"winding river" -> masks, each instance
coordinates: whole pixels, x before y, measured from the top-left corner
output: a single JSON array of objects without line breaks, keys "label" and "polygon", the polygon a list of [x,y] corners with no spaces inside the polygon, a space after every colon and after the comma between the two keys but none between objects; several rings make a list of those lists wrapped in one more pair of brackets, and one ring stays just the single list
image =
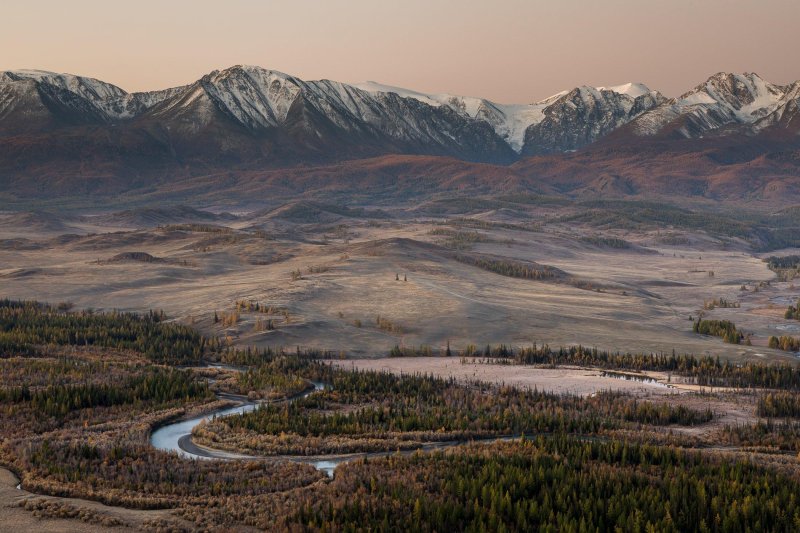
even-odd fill
[{"label": "winding river", "polygon": [[[155,448],[166,451],[175,452],[188,459],[226,459],[230,460],[243,459],[263,459],[264,457],[246,455],[198,446],[191,439],[192,430],[202,422],[214,418],[235,415],[250,412],[256,409],[259,404],[252,402],[244,402],[237,406],[216,410],[197,417],[164,425],[153,431],[150,437],[150,442]],[[284,456],[277,456],[276,459],[289,460],[307,463],[324,472],[331,477],[337,465],[352,460],[365,454],[326,457],[322,459]],[[320,382],[311,382],[314,388],[287,401],[303,398],[323,389],[327,386]],[[220,396],[221,399],[227,399],[227,396]]]},{"label": "winding river", "polygon": [[[195,444],[191,439],[192,431],[201,422],[215,418],[251,412],[257,408],[259,403],[243,401],[240,405],[216,410],[190,419],[179,421],[162,426],[151,433],[150,439],[151,445],[160,450],[177,453],[184,458],[199,460],[209,459],[244,460],[272,459],[308,463],[332,478],[337,465],[365,457],[376,457],[392,455],[398,451],[372,452],[360,452],[349,454],[321,455],[310,457],[279,455],[275,456],[254,456],[213,449]],[[418,451],[432,451],[459,446],[473,442],[491,442],[511,440],[517,437],[502,436],[477,439],[473,441],[461,440],[426,443],[417,448],[398,452],[404,454],[409,454]],[[293,401],[310,395],[325,389],[326,384],[312,381],[314,388],[292,398],[283,401]],[[222,399],[241,399],[237,397],[218,395]]]}]

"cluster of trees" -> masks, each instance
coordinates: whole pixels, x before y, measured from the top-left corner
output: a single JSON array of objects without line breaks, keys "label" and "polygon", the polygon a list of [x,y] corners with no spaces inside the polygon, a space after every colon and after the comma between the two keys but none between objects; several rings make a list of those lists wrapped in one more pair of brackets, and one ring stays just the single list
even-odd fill
[{"label": "cluster of trees", "polygon": [[769,268],[773,270],[796,269],[800,268],[800,255],[789,255],[785,256],[771,256],[765,260]]},{"label": "cluster of trees", "polygon": [[725,426],[721,433],[721,441],[731,446],[764,448],[770,451],[777,449],[784,451],[800,451],[800,422],[793,420],[789,420],[777,422],[770,419],[753,424]]},{"label": "cluster of trees", "polygon": [[35,355],[43,352],[41,347],[49,345],[96,346],[124,350],[134,350],[159,363],[184,364],[200,361],[205,349],[205,340],[195,331],[189,327],[174,323],[164,322],[164,313],[151,311],[144,315],[117,312],[97,313],[90,311],[64,312],[43,303],[6,300],[0,300],[0,354],[6,357],[13,355]]},{"label": "cluster of trees", "polygon": [[429,345],[412,346],[406,345],[402,346],[396,345],[389,350],[389,357],[429,357],[435,355],[436,351]]},{"label": "cluster of trees", "polygon": [[740,303],[736,301],[730,301],[724,298],[717,298],[709,301],[705,301],[703,308],[706,310],[712,310],[718,308],[740,308]]},{"label": "cluster of trees", "polygon": [[768,345],[770,348],[793,352],[800,352],[800,339],[790,336],[779,336],[781,337],[771,336],[768,341]]},{"label": "cluster of trees", "polygon": [[402,327],[396,323],[385,317],[378,315],[376,318],[376,324],[378,328],[384,331],[394,334],[399,335],[403,334],[404,331]]},{"label": "cluster of trees", "polygon": [[738,330],[733,322],[726,320],[708,320],[699,318],[694,324],[693,329],[694,333],[721,337],[724,342],[732,344],[740,344],[745,336],[740,330]]},{"label": "cluster of trees", "polygon": [[128,404],[145,403],[156,407],[175,400],[187,401],[208,399],[212,396],[206,383],[200,382],[186,372],[177,370],[149,369],[150,370],[130,378],[123,382],[92,383],[86,384],[56,385],[33,389],[25,385],[18,387],[0,388],[0,403],[28,403],[36,414],[54,417],[62,417],[75,410],[97,407],[108,407]]},{"label": "cluster of trees", "polygon": [[208,355],[220,363],[241,366],[258,366],[282,358],[297,362],[296,368],[307,368],[318,369],[327,366],[318,364],[311,365],[307,364],[318,360],[339,358],[341,354],[333,351],[310,348],[302,348],[298,346],[291,349],[284,347],[273,347],[269,346],[261,348],[248,346],[243,348],[229,346],[216,348]]},{"label": "cluster of trees", "polygon": [[[235,304],[236,310],[240,312],[261,313],[269,315],[283,315],[288,313],[288,309],[284,307],[264,304],[254,300],[237,300]],[[310,267],[309,274],[313,271]]]},{"label": "cluster of trees", "polygon": [[776,391],[763,394],[758,398],[757,407],[757,412],[759,416],[766,417],[800,417],[800,396],[798,393],[782,391]]},{"label": "cluster of trees", "polygon": [[[713,416],[710,410],[698,411],[670,403],[651,404],[620,394],[605,393],[588,398],[503,387],[497,389],[477,383],[469,386],[458,383],[453,379],[444,379],[426,375],[398,376],[383,372],[340,371],[330,369],[328,377],[331,388],[287,404],[268,404],[248,413],[217,420],[196,434],[210,443],[228,443],[233,450],[242,443],[247,450],[271,453],[313,454],[325,452],[333,444],[324,442],[329,437],[351,439],[352,449],[345,450],[336,443],[337,451],[365,451],[358,440],[363,438],[369,450],[375,449],[375,440],[386,439],[383,449],[393,449],[397,441],[438,441],[551,432],[591,433],[625,426],[625,422],[655,425],[693,425],[709,421]],[[301,438],[288,441],[281,435],[293,435]],[[318,449],[321,442],[326,450]]]},{"label": "cluster of trees", "polygon": [[288,529],[298,526],[315,530],[525,531],[792,531],[800,526],[800,509],[795,502],[800,483],[793,477],[743,461],[719,459],[669,448],[614,441],[606,442],[588,441],[564,435],[427,455],[394,456],[346,466],[337,471],[337,481],[301,498],[301,509],[281,522]]},{"label": "cluster of trees", "polygon": [[225,328],[234,326],[239,323],[240,317],[239,310],[235,310],[230,312],[225,312],[219,313],[215,310],[213,321],[215,323],[219,323]]},{"label": "cluster of trees", "polygon": [[650,402],[643,402],[634,400],[627,403],[622,412],[622,416],[626,421],[645,423],[653,425],[674,425],[691,426],[710,422],[714,416],[710,408],[700,411],[681,405],[675,405],[665,402],[658,403]]},{"label": "cluster of trees", "polygon": [[253,326],[253,331],[257,332],[270,331],[275,330],[275,324],[273,319],[267,319],[265,320],[261,318],[257,318]]},{"label": "cluster of trees", "polygon": [[459,254],[454,256],[457,261],[505,276],[533,280],[559,280],[565,278],[565,273],[555,267],[529,262],[523,262],[477,255],[463,255]]},{"label": "cluster of trees", "polygon": [[272,399],[290,397],[313,387],[312,383],[296,374],[300,369],[296,359],[286,356],[281,356],[241,371],[236,374],[236,383],[239,394],[246,394],[251,397]]},{"label": "cluster of trees", "polygon": [[470,250],[475,243],[486,242],[491,241],[488,237],[476,231],[461,231],[444,228],[435,228],[429,231],[430,235],[447,237],[443,244],[447,248],[455,250]]},{"label": "cluster of trees", "polygon": [[182,231],[202,233],[220,233],[229,234],[233,232],[231,228],[224,226],[213,225],[209,224],[191,223],[185,223],[183,224],[174,224],[159,226],[157,228],[167,231]]},{"label": "cluster of trees", "polygon": [[617,249],[627,249],[631,247],[631,244],[627,241],[623,239],[614,237],[606,237],[596,235],[592,236],[585,236],[580,239],[582,242],[596,246],[601,247]]},{"label": "cluster of trees", "polygon": [[783,318],[790,319],[800,320],[800,298],[794,306],[790,305],[787,309]]},{"label": "cluster of trees", "polygon": [[[772,256],[766,259],[769,268],[775,272],[782,281],[789,281],[799,276],[800,274],[800,255],[790,255],[788,256]],[[796,234],[792,239],[797,240]]]},{"label": "cluster of trees", "polygon": [[[289,324],[291,320],[289,310],[284,307],[271,306],[250,300],[237,300],[233,310],[229,312],[214,312],[213,322],[221,324],[224,327],[232,327],[239,323],[241,317],[241,313],[258,313],[266,315],[283,315],[283,324]],[[272,318],[265,319],[257,318],[252,329],[257,332],[266,331],[270,331],[275,329],[275,320]]]}]

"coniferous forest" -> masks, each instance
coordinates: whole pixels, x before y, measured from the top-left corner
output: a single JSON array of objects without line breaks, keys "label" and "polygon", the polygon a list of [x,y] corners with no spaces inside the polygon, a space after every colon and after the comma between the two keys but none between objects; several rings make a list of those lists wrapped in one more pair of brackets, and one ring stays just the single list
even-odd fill
[{"label": "coniferous forest", "polygon": [[[239,349],[203,336],[156,311],[141,315],[76,311],[36,302],[0,301],[0,463],[18,475],[24,489],[37,494],[71,496],[134,509],[167,509],[171,518],[151,523],[154,530],[234,530],[245,527],[298,531],[605,531],[793,531],[800,527],[800,476],[795,455],[800,449],[800,375],[793,365],[734,364],[714,358],[672,354],[621,354],[579,347],[497,345],[451,352],[453,364],[535,365],[543,368],[574,366],[634,377],[647,372],[666,372],[675,383],[724,388],[752,409],[758,423],[729,424],[710,394],[706,404],[644,399],[622,392],[603,391],[589,396],[561,394],[421,374],[403,375],[333,367],[334,353],[296,348]],[[170,422],[247,400],[261,403],[248,413],[212,419],[196,427],[191,438],[198,444],[253,456],[245,460],[192,460],[153,447],[148,438],[155,429]],[[332,480],[303,459],[356,452],[360,455],[338,467]]]}]

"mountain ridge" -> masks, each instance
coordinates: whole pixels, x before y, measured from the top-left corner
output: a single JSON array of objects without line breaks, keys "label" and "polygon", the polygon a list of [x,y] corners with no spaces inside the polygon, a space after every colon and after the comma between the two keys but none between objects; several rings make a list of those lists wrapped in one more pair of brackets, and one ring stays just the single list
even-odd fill
[{"label": "mountain ridge", "polygon": [[[638,136],[674,135],[692,138],[713,132],[724,134],[726,126],[744,126],[751,134],[783,123],[797,115],[800,81],[783,86],[769,83],[753,73],[735,74],[720,72],[678,97],[669,99],[644,84],[632,82],[612,87],[579,86],[529,104],[501,104],[484,98],[427,93],[370,82],[350,84],[328,80],[306,81],[286,73],[254,66],[238,65],[221,70],[216,70],[187,85],[155,91],[129,93],[116,86],[93,78],[35,70],[0,71],[0,132],[15,132],[10,111],[14,104],[11,85],[35,85],[42,105],[32,104],[32,94],[25,95],[35,114],[46,115],[45,107],[54,115],[67,116],[66,123],[119,123],[138,119],[176,121],[192,112],[190,133],[200,131],[216,110],[251,132],[285,127],[293,107],[308,107],[305,115],[296,109],[308,130],[316,127],[311,115],[323,116],[343,133],[366,133],[403,151],[421,150],[420,145],[463,158],[472,151],[475,160],[496,161],[514,158],[502,144],[520,156],[571,151],[594,142],[632,122],[627,130]],[[474,145],[475,139],[456,138],[480,124],[490,125],[497,137],[485,151]],[[435,123],[436,129],[420,127],[426,120]],[[409,100],[425,105],[411,110]],[[440,117],[442,108],[456,113]],[[482,132],[482,142],[487,143],[486,132]]]},{"label": "mountain ridge", "polygon": [[[404,167],[447,169],[464,178],[454,190],[492,190],[501,186],[545,189],[566,179],[550,171],[556,167],[580,182],[569,184],[568,191],[629,191],[666,190],[645,184],[642,167],[657,173],[649,179],[708,179],[731,171],[732,165],[750,164],[759,179],[774,179],[785,185],[750,187],[739,182],[748,178],[742,166],[735,170],[736,190],[751,195],[770,190],[797,190],[785,181],[800,175],[797,153],[800,148],[800,83],[774,85],[753,74],[718,73],[676,98],[669,98],[639,82],[610,87],[580,86],[529,104],[501,104],[485,99],[443,94],[428,94],[369,82],[349,84],[328,80],[308,81],[284,73],[251,66],[236,66],[208,73],[191,84],[159,91],[128,93],[119,87],[92,78],[34,70],[0,71],[0,183],[9,199],[65,194],[102,195],[170,188],[172,181],[193,190],[186,180],[211,176],[250,176],[258,174],[304,180],[325,174],[327,180],[348,180],[373,166],[356,164],[360,159],[397,161],[408,155]],[[394,163],[380,166],[379,181],[387,178],[390,167],[398,178],[406,175]],[[687,194],[718,194],[712,186],[690,186]],[[672,154],[682,167],[663,165],[663,154]],[[225,187],[226,181],[204,182],[206,190]],[[405,181],[408,187],[421,186],[420,179]],[[432,166],[427,157],[446,158]],[[440,183],[457,183],[443,175]]]}]

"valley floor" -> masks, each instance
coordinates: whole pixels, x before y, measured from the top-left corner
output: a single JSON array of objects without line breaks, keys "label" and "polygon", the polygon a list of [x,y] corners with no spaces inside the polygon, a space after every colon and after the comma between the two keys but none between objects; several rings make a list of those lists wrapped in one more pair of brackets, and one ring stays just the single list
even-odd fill
[{"label": "valley floor", "polygon": [[[161,213],[157,219],[131,212],[60,220],[0,215],[0,298],[48,301],[51,305],[3,300],[0,354],[0,458],[44,497],[15,488],[18,480],[10,470],[0,469],[0,530],[196,529],[333,525],[345,529],[362,515],[398,502],[421,510],[439,496],[425,524],[445,524],[442,508],[460,509],[462,524],[483,524],[485,510],[504,507],[508,525],[536,513],[497,502],[509,477],[487,482],[498,494],[477,496],[476,475],[522,462],[561,471],[562,446],[603,480],[609,470],[622,482],[636,476],[652,490],[652,503],[671,495],[657,470],[669,462],[688,476],[702,475],[703,468],[724,470],[730,459],[745,470],[753,487],[800,482],[796,454],[800,446],[797,353],[768,347],[770,336],[800,336],[800,321],[783,316],[800,298],[800,288],[790,276],[772,269],[744,238],[691,227],[601,224],[581,218],[577,205],[523,204],[478,210],[454,201],[420,207],[354,210],[303,202],[238,216]],[[187,446],[247,457],[245,462],[187,460],[153,445],[152,430],[207,414],[237,402],[259,407],[228,417],[208,417],[181,436]],[[692,331],[696,320],[732,321],[743,334],[740,345]],[[715,488],[734,522],[739,487],[722,481]],[[352,457],[330,480],[310,459]],[[620,353],[655,360],[613,366]],[[580,479],[562,479],[565,493],[580,494]],[[639,462],[632,465],[614,455],[628,445]],[[672,517],[659,502],[650,514],[667,524]],[[541,349],[536,365],[512,356]],[[557,355],[558,347],[572,347],[584,359]],[[558,510],[567,525],[577,504]],[[419,483],[430,471],[438,489]],[[531,491],[525,502],[550,505]],[[771,505],[787,495],[760,494]],[[652,453],[663,454],[664,463],[649,463]],[[775,511],[776,524],[792,519]],[[369,524],[390,518],[377,512]],[[415,495],[430,489],[424,502]],[[526,476],[529,490],[539,486]]]},{"label": "valley floor", "polygon": [[[413,218],[406,211],[366,219],[310,210],[311,221],[281,218],[283,212],[210,224],[176,224],[135,230],[125,221],[69,226],[78,234],[58,236],[61,231],[0,225],[0,238],[6,238],[0,250],[0,294],[52,302],[68,301],[80,308],[144,312],[156,308],[208,334],[222,336],[237,346],[298,346],[345,352],[353,357],[376,357],[396,346],[429,346],[436,352],[450,342],[459,349],[469,345],[549,343],[554,346],[582,344],[608,350],[708,354],[738,360],[781,360],[792,356],[767,347],[768,337],[800,332],[800,326],[782,317],[788,303],[800,297],[800,287],[776,280],[775,273],[740,240],[712,237],[702,231],[596,230],[585,225],[560,222],[558,211],[492,211],[464,217]],[[730,319],[752,336],[752,346],[725,344],[719,339],[692,334],[692,321],[700,313],[711,319]],[[508,276],[468,263],[481,260],[495,261],[496,267],[541,265],[559,270],[558,278],[535,280]],[[257,302],[272,314],[236,310],[236,301]],[[717,299],[738,303],[736,308],[704,309],[705,303]],[[214,313],[236,318],[213,322]]]}]

